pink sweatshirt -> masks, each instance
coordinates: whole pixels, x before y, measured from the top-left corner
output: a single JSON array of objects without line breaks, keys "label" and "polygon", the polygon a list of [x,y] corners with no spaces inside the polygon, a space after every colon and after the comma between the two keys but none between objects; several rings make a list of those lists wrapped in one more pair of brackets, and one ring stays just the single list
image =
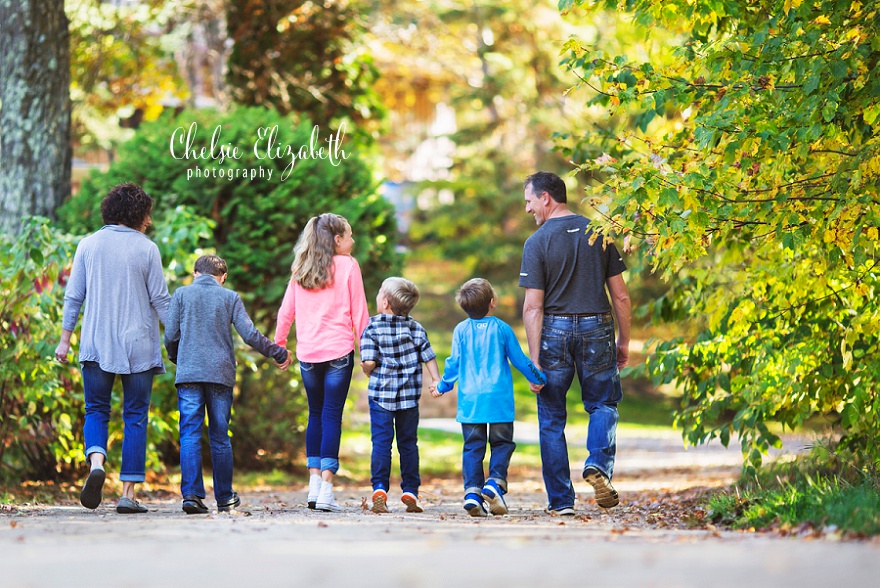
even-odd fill
[{"label": "pink sweatshirt", "polygon": [[352,351],[369,321],[369,316],[361,272],[358,263],[353,257],[345,255],[335,255],[333,259],[335,266],[333,284],[319,290],[307,290],[293,280],[289,283],[279,312],[274,340],[277,345],[286,346],[291,325],[295,319],[297,347],[296,355],[299,360],[314,363],[329,361],[346,355]]}]

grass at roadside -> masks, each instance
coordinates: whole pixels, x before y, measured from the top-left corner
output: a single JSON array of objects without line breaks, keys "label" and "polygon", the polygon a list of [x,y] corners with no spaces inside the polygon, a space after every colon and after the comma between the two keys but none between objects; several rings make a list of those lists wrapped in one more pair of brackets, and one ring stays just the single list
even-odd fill
[{"label": "grass at roadside", "polygon": [[858,470],[845,454],[830,453],[825,447],[816,447],[810,455],[791,462],[768,465],[754,479],[742,481],[732,492],[715,495],[708,500],[709,516],[714,523],[740,529],[766,529],[788,534],[823,533],[841,533],[856,537],[880,534],[880,478],[876,471]]}]

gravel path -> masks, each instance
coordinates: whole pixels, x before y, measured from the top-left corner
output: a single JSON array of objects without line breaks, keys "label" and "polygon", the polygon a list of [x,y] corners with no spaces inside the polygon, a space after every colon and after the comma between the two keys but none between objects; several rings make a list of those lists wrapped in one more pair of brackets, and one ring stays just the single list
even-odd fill
[{"label": "gravel path", "polygon": [[[545,499],[538,472],[519,472],[519,481],[511,482],[510,516],[475,520],[461,509],[459,480],[425,479],[423,489],[424,514],[405,514],[397,493],[390,494],[391,515],[375,515],[365,509],[369,486],[345,486],[336,493],[346,512],[335,514],[311,512],[305,506],[305,488],[240,488],[244,503],[235,514],[183,515],[177,497],[161,493],[145,498],[152,511],[145,515],[116,515],[112,495],[94,512],[74,504],[13,506],[0,513],[0,586],[253,586],[446,586],[481,585],[490,587],[604,585],[631,586],[825,586],[843,581],[856,586],[873,586],[880,575],[880,541],[842,542],[833,534],[818,538],[781,538],[770,534],[718,531],[701,518],[697,506],[704,491],[733,482],[742,461],[738,450],[713,446],[685,449],[677,435],[627,433],[620,435],[617,485],[623,504],[609,511],[598,508],[587,485],[577,477],[581,464],[571,464],[578,494],[577,517],[553,518],[543,512]],[[518,427],[521,442],[528,442],[529,427]],[[798,451],[800,442],[789,439],[785,450]]]}]

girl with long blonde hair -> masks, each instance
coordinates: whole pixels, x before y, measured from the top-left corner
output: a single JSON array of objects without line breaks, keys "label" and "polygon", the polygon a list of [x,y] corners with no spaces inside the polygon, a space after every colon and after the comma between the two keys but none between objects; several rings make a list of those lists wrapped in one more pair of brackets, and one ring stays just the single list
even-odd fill
[{"label": "girl with long blonde hair", "polygon": [[309,411],[306,439],[307,464],[310,474],[308,501],[309,508],[334,512],[342,510],[333,495],[333,478],[339,467],[338,455],[341,436],[342,412],[349,388],[354,362],[355,345],[369,321],[369,317],[361,272],[357,261],[350,255],[354,244],[351,226],[344,217],[334,214],[321,214],[308,221],[295,246],[290,280],[279,312],[275,340],[278,345],[286,346],[291,324],[296,323],[296,353],[308,400]]}]

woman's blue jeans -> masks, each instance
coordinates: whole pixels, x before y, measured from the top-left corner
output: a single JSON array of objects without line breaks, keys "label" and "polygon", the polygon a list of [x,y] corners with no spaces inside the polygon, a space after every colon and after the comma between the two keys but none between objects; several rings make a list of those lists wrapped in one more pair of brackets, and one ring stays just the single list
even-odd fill
[{"label": "woman's blue jeans", "polygon": [[307,395],[309,410],[306,438],[307,464],[309,468],[318,468],[336,473],[340,467],[338,459],[341,434],[342,414],[349,389],[353,368],[354,351],[345,356],[325,362],[313,363],[300,361],[301,374]]},{"label": "woman's blue jeans", "polygon": [[[119,479],[125,482],[143,482],[145,478],[147,431],[153,374],[153,370],[131,374],[119,374],[123,388],[123,400],[122,413],[124,426],[122,448],[122,460]],[[88,361],[82,363],[82,367],[85,403],[84,437],[86,462],[92,453],[99,453],[107,457],[108,429],[111,407],[111,396],[116,374],[103,371],[97,362]]]},{"label": "woman's blue jeans", "polygon": [[408,409],[392,411],[384,408],[370,398],[369,403],[370,408],[372,445],[371,460],[371,481],[373,490],[382,489],[387,491],[389,487],[392,461],[392,443],[396,433],[397,447],[400,460],[401,486],[402,492],[409,492],[417,496],[420,488],[418,437],[419,410],[418,406]]},{"label": "woman's blue jeans", "polygon": [[551,315],[544,315],[539,363],[549,381],[537,396],[538,416],[543,475],[551,511],[574,506],[575,495],[571,477],[565,430],[567,416],[566,395],[576,373],[580,382],[583,407],[590,416],[586,445],[589,454],[584,466],[594,466],[611,478],[613,474],[616,446],[617,406],[623,396],[616,361],[616,349],[613,317],[609,314],[588,317],[567,317]]},{"label": "woman's blue jeans", "polygon": [[202,498],[206,497],[203,479],[202,464],[202,430],[207,408],[208,420],[208,428],[213,475],[214,495],[218,503],[226,502],[232,498],[233,464],[232,447],[228,432],[233,398],[233,388],[221,385],[208,383],[186,383],[178,385],[178,401],[180,416],[180,440],[181,492],[184,497],[194,495]]},{"label": "woman's blue jeans", "polygon": [[507,489],[507,475],[510,461],[516,446],[513,440],[513,422],[506,423],[478,424],[461,423],[463,436],[462,472],[465,490],[465,495],[472,493],[479,494],[486,482],[483,465],[488,440],[491,451],[489,463],[489,480],[496,482],[501,490],[506,493]]}]

